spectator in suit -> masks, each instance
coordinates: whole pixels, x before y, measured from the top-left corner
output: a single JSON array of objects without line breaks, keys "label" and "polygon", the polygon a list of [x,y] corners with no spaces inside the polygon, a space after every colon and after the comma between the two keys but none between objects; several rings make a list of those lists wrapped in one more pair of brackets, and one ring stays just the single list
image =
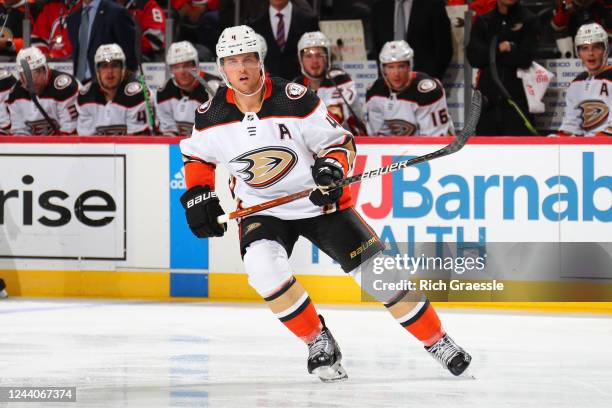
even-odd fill
[{"label": "spectator in suit", "polygon": [[514,135],[530,135],[530,132],[519,115],[502,95],[492,76],[491,63],[489,55],[490,47],[496,35],[495,62],[499,79],[517,105],[533,124],[533,121],[529,113],[527,100],[521,79],[517,77],[517,68],[528,69],[533,62],[537,37],[537,21],[535,15],[521,5],[520,0],[498,0],[495,9],[478,17],[473,25],[466,51],[466,57],[472,66],[479,69],[478,87],[489,103],[483,108],[476,134],[489,136]]},{"label": "spectator in suit", "polygon": [[389,41],[396,40],[406,40],[415,53],[414,70],[423,72],[438,79],[442,78],[450,63],[453,53],[450,21],[443,0],[378,0],[372,8],[372,15],[374,43],[374,49],[369,59],[376,59],[384,44]]},{"label": "spectator in suit", "polygon": [[305,32],[318,31],[318,20],[316,16],[307,14],[303,10],[296,7],[288,0],[269,0],[269,6],[268,11],[252,22],[251,26],[258,33],[263,36],[266,41],[268,48],[265,64],[271,76],[279,76],[288,80],[292,80],[300,74],[300,66],[298,60],[297,44],[300,38]]},{"label": "spectator in suit", "polygon": [[85,82],[95,77],[94,55],[99,46],[103,44],[116,43],[121,47],[126,56],[126,64],[129,71],[135,72],[137,67],[135,51],[135,26],[129,11],[123,7],[110,0],[82,0],[82,5],[68,16],[68,29],[70,41],[73,46],[72,56],[75,75],[81,82]]}]

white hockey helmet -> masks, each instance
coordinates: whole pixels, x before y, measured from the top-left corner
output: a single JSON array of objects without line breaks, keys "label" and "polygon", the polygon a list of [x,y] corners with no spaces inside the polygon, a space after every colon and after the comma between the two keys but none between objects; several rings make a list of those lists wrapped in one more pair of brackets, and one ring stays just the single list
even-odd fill
[{"label": "white hockey helmet", "polygon": [[94,62],[97,69],[98,64],[102,62],[121,61],[124,67],[126,59],[125,55],[121,47],[117,43],[108,44],[100,45],[96,51],[94,58]]},{"label": "white hockey helmet", "polygon": [[575,37],[575,52],[578,57],[578,50],[581,45],[600,43],[603,43],[604,47],[604,64],[608,57],[608,36],[606,30],[600,25],[596,23],[588,23],[580,26]]},{"label": "white hockey helmet", "polygon": [[21,65],[21,61],[25,60],[29,66],[30,70],[34,70],[41,67],[47,67],[47,63],[46,56],[41,52],[39,48],[35,47],[22,48],[17,55],[16,60],[17,69],[19,73],[23,73],[23,69]]},{"label": "white hockey helmet", "polygon": [[383,66],[386,64],[396,62],[401,62],[408,61],[412,70],[414,58],[414,52],[407,42],[403,40],[397,40],[395,41],[390,41],[385,43],[379,55],[379,60],[381,72],[383,72]]},{"label": "white hockey helmet", "polygon": [[193,61],[197,68],[199,64],[198,53],[195,47],[188,41],[179,41],[171,44],[167,51],[166,60],[167,65],[170,66],[184,62]]},{"label": "white hockey helmet", "polygon": [[302,52],[308,48],[315,48],[317,47],[324,48],[326,53],[327,59],[326,72],[330,70],[331,66],[331,41],[325,34],[320,31],[316,31],[312,32],[308,32],[303,34],[299,40],[297,46],[298,60],[300,64],[302,74],[303,74],[311,79],[320,79],[318,78],[312,78],[305,70],[302,61]]},{"label": "white hockey helmet", "polygon": [[255,33],[256,37],[257,37],[261,44],[261,48],[262,60],[265,60],[267,53],[268,49],[267,47],[267,43],[264,37],[261,35],[257,33]]},{"label": "white hockey helmet", "polygon": [[256,53],[259,59],[261,75],[261,85],[258,90],[251,94],[242,94],[246,96],[250,96],[259,92],[265,83],[265,70],[263,62],[263,53],[262,44],[254,30],[250,27],[246,25],[241,25],[225,28],[222,32],[216,45],[217,63],[219,72],[223,79],[227,87],[236,91],[229,82],[222,66],[223,59],[226,57],[248,53]]}]

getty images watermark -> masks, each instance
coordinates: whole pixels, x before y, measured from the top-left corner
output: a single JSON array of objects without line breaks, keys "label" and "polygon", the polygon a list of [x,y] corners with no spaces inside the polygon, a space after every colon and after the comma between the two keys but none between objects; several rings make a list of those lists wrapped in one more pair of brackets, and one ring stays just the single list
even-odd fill
[{"label": "getty images watermark", "polygon": [[427,256],[423,254],[417,257],[400,254],[393,256],[380,255],[373,258],[370,264],[372,273],[379,276],[385,274],[393,279],[389,280],[381,278],[372,280],[372,288],[377,291],[396,290],[445,291],[487,291],[504,290],[504,284],[495,280],[488,282],[469,282],[458,279],[428,278],[419,277],[415,280],[416,274],[428,271],[450,273],[462,275],[468,272],[484,272],[486,265],[486,255],[473,257],[469,256]]}]

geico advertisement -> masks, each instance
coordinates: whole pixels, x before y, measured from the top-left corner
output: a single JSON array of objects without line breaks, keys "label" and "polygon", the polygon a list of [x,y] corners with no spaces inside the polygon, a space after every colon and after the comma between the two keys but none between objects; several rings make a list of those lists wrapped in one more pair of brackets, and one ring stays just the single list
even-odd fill
[{"label": "geico advertisement", "polygon": [[99,259],[123,260],[126,256],[125,180],[126,174],[125,155],[86,154],[82,155],[52,154],[3,154],[0,163],[1,182],[0,189],[0,223],[3,232],[0,236],[0,256],[7,258]]}]

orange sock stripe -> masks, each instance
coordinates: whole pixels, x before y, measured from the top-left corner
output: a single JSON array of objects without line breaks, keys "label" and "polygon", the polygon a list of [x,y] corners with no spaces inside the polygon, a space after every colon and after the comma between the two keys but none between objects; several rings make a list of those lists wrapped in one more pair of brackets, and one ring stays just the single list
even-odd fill
[{"label": "orange sock stripe", "polygon": [[296,313],[280,319],[286,327],[298,337],[304,339],[308,339],[317,335],[321,329],[321,323],[314,306],[308,297],[304,308],[300,307]]},{"label": "orange sock stripe", "polygon": [[406,322],[401,323],[408,331],[427,346],[432,345],[444,335],[444,332],[442,328],[441,322],[433,306],[432,307],[428,300],[426,304],[423,308],[423,313],[419,312],[415,317]]}]

